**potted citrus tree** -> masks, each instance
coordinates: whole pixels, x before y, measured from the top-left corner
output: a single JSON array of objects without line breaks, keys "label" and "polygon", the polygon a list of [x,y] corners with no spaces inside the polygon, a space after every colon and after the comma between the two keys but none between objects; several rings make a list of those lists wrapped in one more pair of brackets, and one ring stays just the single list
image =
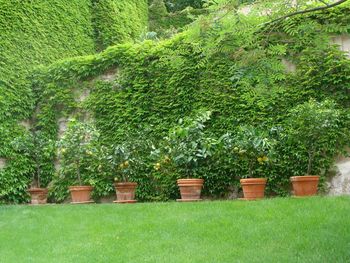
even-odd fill
[{"label": "potted citrus tree", "polygon": [[58,143],[58,149],[61,166],[60,173],[62,177],[71,183],[69,190],[71,195],[72,203],[76,204],[81,203],[89,203],[93,202],[91,199],[91,194],[93,190],[93,186],[94,182],[90,167],[94,159],[93,156],[98,146],[98,140],[99,134],[95,128],[91,123],[83,123],[73,119],[68,123],[68,127],[67,129]]},{"label": "potted citrus tree", "polygon": [[137,183],[131,181],[133,177],[137,171],[142,162],[137,156],[137,150],[134,148],[138,145],[125,143],[124,144],[114,145],[111,148],[111,153],[106,157],[111,167],[111,169],[115,177],[115,187],[117,199],[114,203],[136,203],[135,196],[136,189],[137,187]]},{"label": "potted citrus tree", "polygon": [[26,156],[30,159],[33,165],[32,175],[32,179],[30,187],[28,191],[31,197],[31,204],[46,204],[47,202],[48,189],[45,186],[49,183],[47,179],[42,180],[43,170],[43,163],[50,157],[53,150],[53,145],[52,141],[45,136],[40,130],[36,130],[33,128],[24,136],[16,139],[11,143],[17,151]]},{"label": "potted citrus tree", "polygon": [[201,200],[200,198],[204,180],[200,178],[197,172],[199,167],[205,163],[205,162],[212,154],[216,141],[212,139],[204,134],[205,124],[210,118],[212,112],[208,111],[200,111],[195,118],[188,118],[184,120],[180,119],[179,124],[170,130],[168,136],[164,137],[163,144],[158,150],[158,152],[161,156],[162,161],[155,164],[155,169],[158,170],[163,163],[170,163],[175,166],[179,173],[183,174],[185,178],[178,179],[177,183],[180,189],[181,199],[176,200],[184,202]]},{"label": "potted citrus tree", "polygon": [[311,100],[295,107],[291,110],[290,115],[287,121],[287,135],[288,141],[294,145],[297,149],[292,155],[303,167],[305,174],[303,175],[293,176],[290,178],[295,196],[311,196],[317,193],[320,176],[314,173],[314,171],[320,171],[320,168],[326,170],[333,164],[335,156],[344,150],[346,134],[343,129],[342,116],[342,111],[336,108],[336,104],[332,101],[328,100],[321,102],[311,99]]},{"label": "potted citrus tree", "polygon": [[269,163],[269,156],[274,142],[269,138],[269,134],[265,131],[252,126],[241,126],[233,137],[233,154],[237,156],[242,163],[245,173],[241,175],[240,183],[242,187],[244,196],[244,200],[252,200],[264,198],[264,195],[267,179],[261,176],[263,166]]}]

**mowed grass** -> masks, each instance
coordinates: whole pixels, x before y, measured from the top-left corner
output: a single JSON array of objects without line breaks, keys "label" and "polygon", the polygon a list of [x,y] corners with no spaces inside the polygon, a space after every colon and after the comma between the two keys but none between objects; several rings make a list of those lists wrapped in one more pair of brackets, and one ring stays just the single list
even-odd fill
[{"label": "mowed grass", "polygon": [[85,205],[8,206],[0,206],[0,262],[136,262],[209,262],[350,262],[350,197],[315,197],[302,199],[290,198],[282,198],[248,202],[242,201],[223,201],[192,203],[149,203],[130,205],[105,204]]}]

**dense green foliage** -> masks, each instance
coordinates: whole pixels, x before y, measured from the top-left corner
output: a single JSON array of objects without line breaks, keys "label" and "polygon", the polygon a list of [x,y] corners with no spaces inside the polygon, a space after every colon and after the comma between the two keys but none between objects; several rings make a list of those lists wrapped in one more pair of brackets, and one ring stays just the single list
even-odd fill
[{"label": "dense green foliage", "polygon": [[[1,56],[0,67],[0,157],[7,159],[6,170],[0,169],[0,202],[4,201],[15,202],[26,200],[27,196],[24,190],[28,187],[35,169],[35,162],[29,155],[17,150],[11,142],[17,137],[26,138],[25,129],[16,123],[31,116],[35,102],[30,84],[29,75],[34,66],[41,64],[48,64],[56,60],[73,56],[93,53],[95,49],[91,19],[91,1],[63,1],[59,0],[47,1],[14,1],[0,0],[0,6],[0,52]],[[42,179],[45,185],[49,182],[46,177]],[[46,167],[48,162],[46,159]]]},{"label": "dense green foliage", "polygon": [[1,42],[0,41],[1,55],[1,65],[0,69],[1,89],[1,99],[0,110],[5,113],[0,116],[0,120],[8,119],[8,116],[14,116],[17,120],[29,116],[28,109],[32,107],[33,102],[27,80],[25,78],[34,65],[50,63],[58,59],[90,53],[94,51],[93,29],[91,24],[90,1],[35,1],[10,1],[2,0],[0,3],[2,14],[0,20]]},{"label": "dense green foliage", "polygon": [[[268,189],[270,193],[287,194],[289,186],[289,176],[305,174],[305,163],[300,163],[300,159],[307,160],[308,152],[306,148],[298,149],[299,161],[291,157],[296,151],[294,146],[287,143],[283,136],[288,131],[278,132],[289,127],[285,123],[292,107],[313,98],[320,101],[327,97],[338,103],[337,107],[346,109],[350,103],[349,90],[350,61],[336,48],[326,43],[330,28],[333,34],[344,32],[344,25],[328,18],[333,16],[328,11],[307,17],[300,21],[298,17],[274,26],[278,31],[260,31],[246,43],[240,37],[239,32],[221,35],[223,31],[210,27],[206,29],[207,34],[197,38],[197,27],[202,24],[194,25],[193,29],[161,43],[148,41],[135,45],[119,45],[109,48],[103,53],[93,56],[76,58],[57,63],[37,73],[35,85],[40,95],[41,118],[39,124],[54,137],[59,117],[71,115],[78,110],[92,112],[101,135],[102,144],[109,145],[122,142],[138,131],[146,131],[145,138],[161,143],[162,139],[176,124],[181,117],[192,116],[200,109],[207,109],[214,112],[205,132],[213,138],[218,138],[228,132],[235,133],[240,125],[259,126],[266,131],[276,127],[276,133],[270,135],[280,142],[276,147],[273,162],[258,169],[269,179]],[[248,171],[239,163],[235,166],[219,154],[209,159],[196,174],[205,179],[205,193],[220,196],[227,194],[231,186],[237,184],[240,177]],[[147,200],[175,198],[177,194],[174,179],[183,176],[179,171],[170,170],[160,171],[150,168],[155,164],[148,160],[149,166],[133,179],[139,183],[137,195],[140,200]],[[331,163],[332,156],[320,158],[313,168],[313,173],[325,175]],[[297,66],[297,72],[288,73],[281,62],[282,58],[292,59]],[[83,102],[76,99],[76,90],[81,91],[91,89],[89,97]],[[230,46],[221,49],[211,48],[212,40],[230,42]],[[349,123],[342,121],[338,129],[347,129]],[[316,84],[312,72],[318,75],[319,79]],[[143,151],[144,158],[149,158],[149,151]],[[111,182],[105,186],[107,190],[111,188]],[[349,11],[346,5],[341,13]],[[313,34],[316,29],[318,37]],[[334,14],[341,12],[335,9]],[[331,92],[329,87],[337,91]],[[346,22],[340,18],[340,23]],[[302,37],[299,31],[304,32]],[[333,23],[332,27],[327,23]]]},{"label": "dense green foliage", "polygon": [[[288,126],[288,132],[287,136],[293,146],[300,151],[302,148],[306,149],[308,153],[307,164],[305,167],[305,174],[311,174],[315,162],[320,158],[330,156],[334,156],[337,154],[336,150],[342,148],[339,146],[344,145],[344,139],[347,140],[348,132],[342,128],[343,124],[342,122],[341,113],[333,102],[329,101],[320,102],[320,103],[310,100],[311,101],[299,105],[292,110],[290,115],[287,120]],[[300,156],[296,154],[292,156],[298,160]],[[329,165],[325,159],[326,169]],[[300,163],[305,163],[305,160],[299,160]],[[333,162],[333,160],[329,158],[328,162]]]},{"label": "dense green foliage", "polygon": [[190,6],[191,7],[199,9],[202,7],[204,1],[202,0],[164,0],[165,3],[169,12],[179,11],[185,9],[185,8]]},{"label": "dense green foliage", "polygon": [[0,250],[2,263],[29,262],[73,262],[115,262],[132,263],[139,262],[162,263],[191,263],[208,262],[212,263],[235,262],[272,262],[299,263],[322,262],[342,263],[350,261],[349,241],[350,237],[350,197],[327,198],[318,197],[314,198],[277,198],[268,200],[251,202],[234,201],[189,203],[162,203],[123,205],[110,204],[86,205],[53,205],[36,207],[30,206],[0,206],[1,241]]},{"label": "dense green foliage", "polygon": [[63,134],[58,143],[58,149],[60,160],[61,160],[60,175],[64,176],[65,181],[68,181],[72,185],[82,185],[91,184],[91,174],[95,172],[93,169],[93,163],[95,156],[99,155],[97,144],[99,135],[94,126],[87,123],[81,123],[73,120],[69,122],[67,131]]},{"label": "dense green foliage", "polygon": [[163,164],[167,166],[174,166],[177,172],[188,178],[196,178],[198,169],[205,164],[206,159],[210,157],[213,153],[213,150],[217,141],[205,135],[205,125],[210,119],[211,111],[200,111],[194,119],[188,118],[184,120],[180,119],[179,124],[174,127],[170,130],[168,135],[163,138],[159,148],[153,152],[155,155],[160,157],[160,161],[156,165],[156,170],[159,170]]},{"label": "dense green foliage", "polygon": [[185,27],[196,19],[200,15],[206,13],[205,9],[198,8],[198,4],[196,9],[192,8],[188,8],[184,9],[168,11],[166,6],[163,0],[152,0],[149,9],[149,31],[157,33],[157,37],[163,38],[170,37],[178,32],[182,32]]},{"label": "dense green foliage", "polygon": [[[147,4],[136,1],[102,1],[110,9],[105,9],[103,4],[96,1],[86,0],[21,1],[0,0],[0,55],[0,157],[7,160],[6,169],[0,169],[0,202],[21,202],[26,200],[28,196],[24,191],[30,183],[36,164],[31,156],[15,149],[14,144],[10,143],[17,138],[25,138],[29,136],[25,128],[17,122],[31,118],[36,102],[30,83],[31,79],[30,75],[34,67],[42,64],[47,65],[57,60],[75,56],[91,54],[109,43],[108,34],[120,33],[124,38],[113,39],[113,41],[123,41],[138,37],[147,25]],[[48,184],[53,173],[53,168],[49,161],[41,159],[41,166],[44,186]],[[34,125],[36,130],[41,128],[29,121],[28,125]],[[134,13],[134,18],[128,18]],[[101,35],[107,39],[101,39]],[[52,156],[52,150],[48,154]],[[48,135],[43,133],[44,138]]]},{"label": "dense green foliage", "polygon": [[103,49],[113,44],[121,43],[134,40],[140,36],[143,32],[147,31],[148,25],[148,0],[95,0],[93,9],[94,23],[98,48]]},{"label": "dense green foliage", "polygon": [[[217,9],[210,7],[208,16],[202,16],[185,31],[169,40],[160,42],[148,41],[136,44],[126,44],[113,46],[96,55],[77,57],[61,61],[36,71],[32,78],[32,89],[37,100],[37,120],[34,126],[53,142],[57,139],[58,121],[75,115],[82,116],[92,114],[100,134],[99,143],[106,146],[122,144],[134,136],[161,146],[164,137],[177,126],[180,118],[194,117],[200,109],[210,110],[213,114],[204,131],[209,138],[218,139],[228,132],[235,134],[241,125],[259,126],[264,131],[276,131],[268,135],[279,142],[274,149],[274,157],[269,164],[259,167],[259,173],[269,178],[268,189],[270,194],[288,194],[289,176],[305,174],[305,164],[299,161],[308,159],[308,151],[304,148],[296,148],[286,140],[288,132],[287,120],[291,108],[312,98],[320,102],[327,98],[335,101],[335,107],[342,111],[339,129],[344,132],[348,129],[347,114],[342,112],[350,105],[349,89],[350,62],[337,47],[329,45],[330,35],[350,33],[348,12],[349,6],[345,5],[331,10],[294,18],[261,27],[264,17],[252,15],[247,17],[234,12],[227,14],[219,10],[224,16],[216,19]],[[137,194],[138,200],[165,200],[178,197],[175,179],[184,176],[179,169],[156,170],[156,161],[152,160],[147,145],[140,145],[138,153],[146,163],[131,179],[139,183]],[[238,179],[248,173],[245,163],[226,157],[224,151],[213,154],[195,173],[205,179],[205,195],[226,196],[238,183]],[[15,158],[16,154],[3,147],[8,152],[2,155],[11,158],[11,163],[0,174],[5,180],[0,180],[1,200],[14,202],[25,201],[25,191],[33,170],[29,158]],[[96,186],[95,197],[111,194],[114,175],[109,168],[95,174]],[[67,195],[68,181],[56,175],[51,183],[51,199],[61,202]],[[336,151],[333,144],[328,144],[330,155],[321,157],[313,166],[312,173],[325,176]],[[42,166],[42,176],[45,182],[50,182],[54,174],[54,163],[58,153],[52,150]],[[0,142],[10,146],[11,137],[24,131],[18,128],[10,132],[5,125],[0,135],[10,135]],[[293,61],[296,65],[296,72],[287,72],[281,60]],[[82,99],[81,95],[89,92],[87,99]],[[299,160],[290,157],[298,153]]]}]

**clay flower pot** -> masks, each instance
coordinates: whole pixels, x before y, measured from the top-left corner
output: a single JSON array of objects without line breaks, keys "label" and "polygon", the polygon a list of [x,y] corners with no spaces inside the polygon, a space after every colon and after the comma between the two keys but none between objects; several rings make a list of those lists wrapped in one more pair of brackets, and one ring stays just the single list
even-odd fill
[{"label": "clay flower pot", "polygon": [[93,189],[93,187],[91,186],[70,186],[69,189],[71,194],[72,204],[78,204],[93,203],[93,201],[91,199],[91,193]]},{"label": "clay flower pot", "polygon": [[135,199],[135,193],[137,185],[137,183],[131,182],[122,182],[120,183],[116,183],[115,186],[117,198],[117,200],[113,202],[117,203],[134,203],[138,202]]},{"label": "clay flower pot", "polygon": [[203,187],[204,179],[180,179],[176,181],[180,189],[181,199],[177,199],[177,201],[184,202],[199,201],[203,199],[200,199],[202,187]]},{"label": "clay flower pot", "polygon": [[45,204],[47,203],[47,199],[48,189],[46,188],[30,188],[28,191],[31,196],[31,204],[35,205],[40,204]]},{"label": "clay flower pot", "polygon": [[320,176],[295,176],[290,178],[290,179],[292,183],[294,194],[296,196],[312,196],[317,194],[317,189],[319,181]]},{"label": "clay flower pot", "polygon": [[240,182],[243,189],[244,196],[243,200],[253,200],[260,199],[264,198],[264,193],[266,185],[267,179],[265,178],[248,178],[246,179],[241,179]]}]

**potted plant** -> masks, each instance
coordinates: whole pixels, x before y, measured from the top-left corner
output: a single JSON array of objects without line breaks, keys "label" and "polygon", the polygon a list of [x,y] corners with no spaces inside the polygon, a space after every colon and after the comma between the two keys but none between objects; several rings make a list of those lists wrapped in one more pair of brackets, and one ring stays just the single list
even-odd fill
[{"label": "potted plant", "polygon": [[67,129],[58,143],[58,150],[61,163],[60,174],[72,184],[69,188],[73,205],[74,204],[87,203],[92,203],[91,196],[94,182],[92,178],[90,166],[94,159],[94,154],[98,145],[98,140],[99,134],[95,128],[91,123],[83,123],[73,119],[69,121]]},{"label": "potted plant", "polygon": [[254,200],[264,198],[264,195],[267,179],[259,176],[261,175],[263,166],[269,162],[269,154],[273,145],[273,141],[269,138],[268,133],[260,129],[250,126],[241,126],[233,138],[233,154],[237,156],[239,160],[241,160],[243,166],[246,174],[242,175],[243,178],[240,179],[240,183],[242,187],[244,196],[243,200]]},{"label": "potted plant", "polygon": [[131,178],[132,178],[141,162],[136,156],[136,149],[134,148],[138,145],[129,145],[126,143],[118,145],[112,146],[112,152],[107,157],[107,159],[115,176],[115,187],[117,199],[114,203],[136,203],[135,194],[137,186],[137,182],[131,182]]},{"label": "potted plant", "polygon": [[200,111],[194,119],[188,118],[184,120],[180,119],[178,125],[169,131],[169,135],[164,138],[164,145],[155,153],[162,156],[162,161],[156,163],[154,168],[158,171],[163,163],[172,163],[177,168],[180,173],[184,174],[186,178],[178,179],[177,183],[180,189],[181,199],[177,199],[177,201],[187,202],[200,200],[201,191],[203,186],[204,180],[198,177],[198,169],[200,165],[203,165],[206,159],[211,156],[216,141],[204,135],[205,122],[206,122],[210,119],[211,113],[210,111]]},{"label": "potted plant", "polygon": [[33,167],[31,185],[27,192],[31,195],[31,204],[47,204],[47,199],[48,189],[42,185],[47,185],[47,180],[42,180],[43,169],[42,166],[46,159],[50,157],[53,147],[52,141],[45,136],[40,130],[35,130],[35,128],[31,128],[27,134],[23,137],[19,137],[12,142],[14,148],[22,154],[28,157],[32,161]]},{"label": "potted plant", "polygon": [[336,108],[336,104],[332,101],[326,100],[320,103],[313,99],[300,105],[291,110],[290,115],[287,121],[287,135],[288,141],[294,145],[297,150],[293,154],[298,163],[302,164],[306,175],[294,176],[290,178],[295,196],[311,196],[316,194],[320,177],[321,176],[313,174],[314,171],[319,171],[320,168],[327,170],[334,161],[334,157],[343,150],[345,142],[346,134],[342,128],[342,112]]}]

